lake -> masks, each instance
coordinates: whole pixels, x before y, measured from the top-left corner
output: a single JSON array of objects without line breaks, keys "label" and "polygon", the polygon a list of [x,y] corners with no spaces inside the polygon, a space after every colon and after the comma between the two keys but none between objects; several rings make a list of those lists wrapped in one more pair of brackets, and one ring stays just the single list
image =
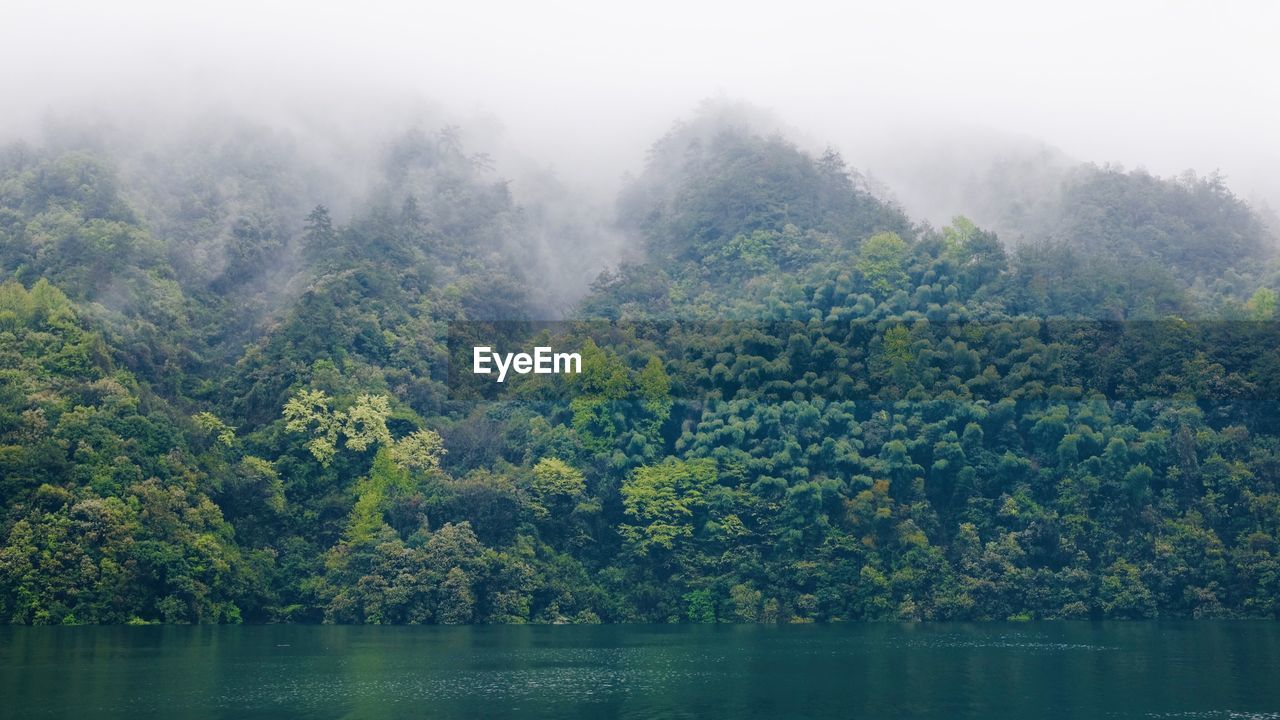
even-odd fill
[{"label": "lake", "polygon": [[473,718],[896,718],[1280,718],[1280,623],[1199,621],[1168,623],[875,624],[809,626],[243,627],[0,627],[0,718]]}]

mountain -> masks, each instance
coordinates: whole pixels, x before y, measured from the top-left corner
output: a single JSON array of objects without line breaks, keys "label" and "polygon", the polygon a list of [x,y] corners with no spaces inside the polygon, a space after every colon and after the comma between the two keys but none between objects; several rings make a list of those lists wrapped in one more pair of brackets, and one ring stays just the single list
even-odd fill
[{"label": "mountain", "polygon": [[[1043,173],[1052,183],[986,180],[1010,191],[973,204],[1015,243],[962,216],[940,229],[913,221],[832,151],[814,154],[731,113],[703,111],[655,142],[645,168],[622,190],[610,224],[553,182],[524,200],[455,129],[405,131],[384,149],[362,198],[342,194],[283,136],[260,129],[138,156],[106,145],[6,149],[0,165],[0,445],[0,618],[9,623],[236,622],[799,622],[874,619],[1276,617],[1280,575],[1280,445],[1274,240],[1261,217],[1215,177],[1172,179],[1083,165]],[[526,347],[544,343],[581,352],[580,375],[513,377],[501,387],[461,374],[473,342]],[[626,238],[625,258],[584,288],[580,278],[605,261],[617,236]]]}]

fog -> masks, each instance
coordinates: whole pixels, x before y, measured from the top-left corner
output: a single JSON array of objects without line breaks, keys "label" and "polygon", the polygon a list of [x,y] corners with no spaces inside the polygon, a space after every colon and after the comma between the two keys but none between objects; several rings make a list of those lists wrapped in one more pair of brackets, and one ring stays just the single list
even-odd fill
[{"label": "fog", "polygon": [[1280,3],[1240,1],[1229,4],[1182,0],[957,3],[921,2],[656,2],[628,4],[561,2],[343,3],[230,1],[167,3],[8,0],[0,27],[0,139],[38,139],[50,124],[98,123],[155,138],[190,120],[236,115],[292,132],[300,144],[358,177],[361,157],[405,123],[458,124],[474,135],[520,194],[520,179],[554,173],[562,182],[609,198],[642,165],[647,146],[706,97],[745,102],[772,111],[791,136],[806,147],[835,146],[851,164],[892,189],[910,211],[936,222],[964,207],[951,188],[996,158],[1026,152],[1143,168],[1160,175],[1221,170],[1236,193],[1280,207],[1280,92],[1271,76],[1280,63]]}]

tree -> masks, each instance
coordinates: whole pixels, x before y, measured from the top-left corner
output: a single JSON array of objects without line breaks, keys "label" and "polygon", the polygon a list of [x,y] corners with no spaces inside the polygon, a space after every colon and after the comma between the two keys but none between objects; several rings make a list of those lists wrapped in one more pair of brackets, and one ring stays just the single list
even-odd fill
[{"label": "tree", "polygon": [[533,467],[530,485],[531,507],[537,516],[546,518],[554,511],[563,518],[564,511],[571,511],[585,491],[585,483],[582,473],[556,458],[544,458]]},{"label": "tree", "polygon": [[332,222],[328,209],[323,205],[318,205],[307,215],[302,240],[303,252],[307,262],[311,267],[321,270],[328,270],[336,266],[341,260],[342,249],[339,242],[339,235]]},{"label": "tree", "polygon": [[692,537],[694,529],[693,519],[696,512],[704,507],[707,493],[716,481],[715,463],[708,459],[680,461],[670,458],[659,465],[638,468],[623,486],[621,491],[626,515],[638,524],[622,524],[619,530],[635,552],[645,554],[655,551],[672,551],[679,540]]},{"label": "tree", "polygon": [[905,270],[910,251],[905,241],[894,232],[882,232],[869,237],[861,246],[857,268],[872,289],[882,296],[905,286],[908,279]]}]

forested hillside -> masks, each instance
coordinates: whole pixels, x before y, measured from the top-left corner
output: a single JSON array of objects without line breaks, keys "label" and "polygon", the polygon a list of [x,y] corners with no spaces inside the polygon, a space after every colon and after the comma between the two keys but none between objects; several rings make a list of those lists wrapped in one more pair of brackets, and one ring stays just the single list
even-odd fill
[{"label": "forested hillside", "polygon": [[[10,146],[0,157],[0,623],[286,622],[393,623],[711,622],[1280,616],[1280,367],[1275,234],[1219,177],[1174,179],[1083,165],[993,211],[1020,236],[1012,244],[962,216],[939,229],[914,221],[832,152],[810,154],[784,138],[707,114],[672,128],[618,198],[609,227],[544,195],[526,202],[452,129],[406,133],[388,147],[365,194],[332,212],[316,172],[278,137],[260,132],[133,157],[101,146]],[[516,378],[501,388],[458,377],[462,338],[532,347],[536,338],[583,353],[582,375]],[[603,269],[605,234],[626,238],[624,258]]]}]

